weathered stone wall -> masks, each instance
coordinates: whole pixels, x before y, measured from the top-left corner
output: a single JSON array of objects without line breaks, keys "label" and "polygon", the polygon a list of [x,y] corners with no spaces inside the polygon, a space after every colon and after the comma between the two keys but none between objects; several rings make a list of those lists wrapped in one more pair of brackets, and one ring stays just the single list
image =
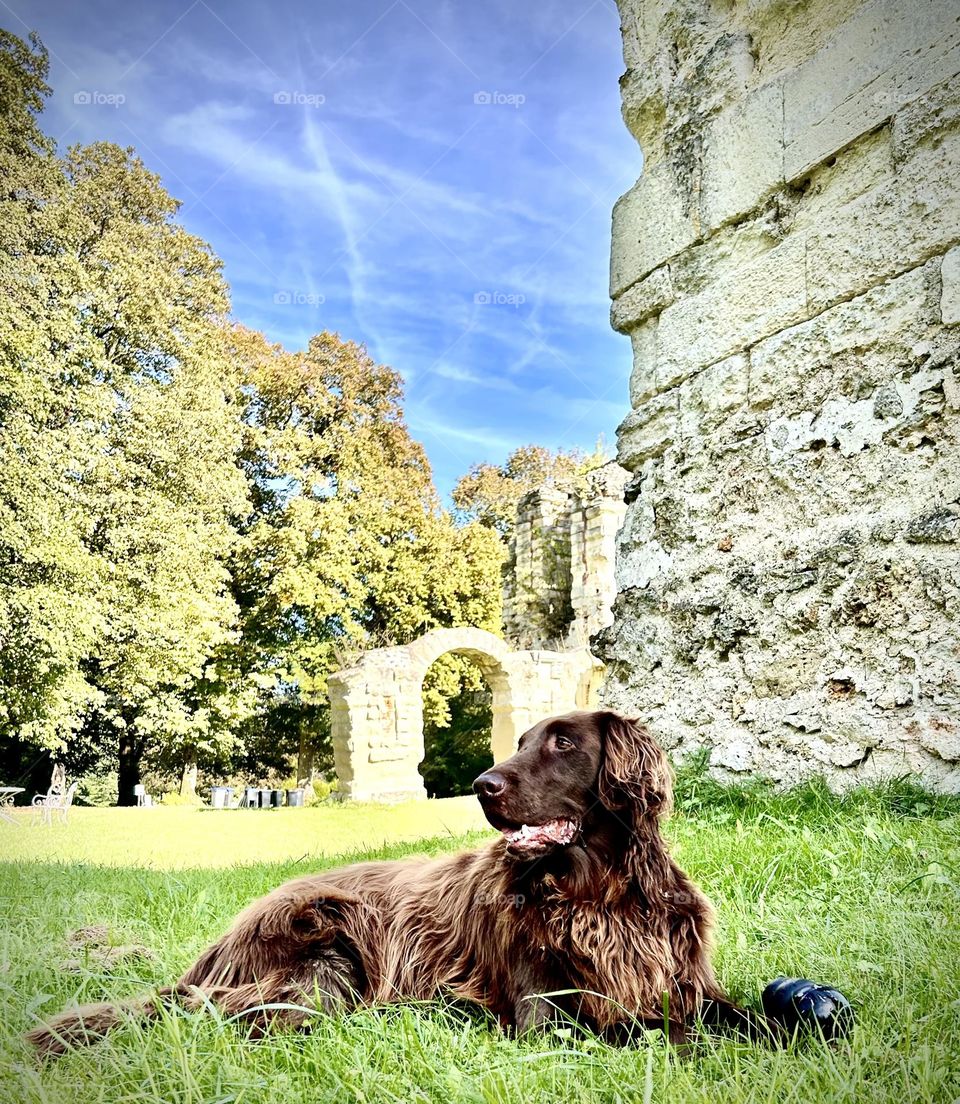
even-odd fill
[{"label": "weathered stone wall", "polygon": [[625,512],[623,490],[629,475],[615,463],[609,463],[587,475],[581,494],[548,485],[522,498],[511,538],[509,555],[504,570],[504,630],[506,638],[520,648],[572,648],[588,646],[590,636],[609,623],[616,590],[614,563],[616,536]]},{"label": "weathered stone wall", "polygon": [[614,208],[611,272],[612,323],[632,340],[631,411],[619,429],[619,462],[633,473],[619,546],[615,625],[596,639],[595,650],[609,665],[605,702],[648,719],[665,743],[680,752],[708,745],[721,772],[757,771],[788,782],[818,771],[837,784],[911,772],[944,789],[960,789],[960,379],[960,4],[955,0],[763,0],[737,5],[706,0],[620,0],[627,71],[622,80],[624,119],[644,150],[644,174]]}]

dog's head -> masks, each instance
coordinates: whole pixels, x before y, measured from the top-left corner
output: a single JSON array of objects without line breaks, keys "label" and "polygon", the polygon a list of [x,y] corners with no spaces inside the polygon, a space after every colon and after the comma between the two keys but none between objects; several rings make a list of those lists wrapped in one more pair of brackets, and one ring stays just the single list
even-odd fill
[{"label": "dog's head", "polygon": [[519,858],[538,858],[577,841],[585,841],[601,827],[638,834],[669,810],[672,792],[671,771],[663,751],[644,727],[611,711],[575,712],[541,721],[522,735],[515,755],[480,775],[473,784],[488,821],[505,835],[508,853]]}]

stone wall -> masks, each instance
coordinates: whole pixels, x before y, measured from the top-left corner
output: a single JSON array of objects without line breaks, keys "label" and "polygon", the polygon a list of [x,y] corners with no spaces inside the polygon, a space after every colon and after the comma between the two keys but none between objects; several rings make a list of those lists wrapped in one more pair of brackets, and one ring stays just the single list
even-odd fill
[{"label": "stone wall", "polygon": [[533,491],[520,501],[504,572],[504,630],[506,638],[521,648],[570,648],[587,647],[591,636],[610,622],[616,587],[614,564],[616,537],[626,509],[622,494],[629,474],[613,462],[586,475],[581,493],[550,486]]},{"label": "stone wall", "polygon": [[818,772],[838,784],[912,772],[941,789],[960,790],[960,379],[960,4],[955,0],[808,0],[735,4],[696,0],[620,0],[626,70],[622,83],[624,119],[645,153],[643,175],[614,209],[611,268],[612,324],[632,340],[631,411],[618,431],[619,462],[632,473],[619,546],[615,625],[595,638],[595,651],[609,666],[605,703],[648,719],[665,743],[680,753],[707,746],[720,773],[756,771],[787,782]]}]

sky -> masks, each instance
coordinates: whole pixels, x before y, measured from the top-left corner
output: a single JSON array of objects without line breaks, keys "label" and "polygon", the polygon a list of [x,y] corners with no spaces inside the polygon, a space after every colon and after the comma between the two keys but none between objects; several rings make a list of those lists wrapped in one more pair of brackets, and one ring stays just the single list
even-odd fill
[{"label": "sky", "polygon": [[629,342],[609,329],[608,268],[611,207],[639,176],[642,155],[620,119],[618,79],[624,67],[614,0],[370,0],[258,3],[247,0],[83,0],[0,0],[0,23],[17,34],[36,29],[50,52],[52,95],[42,125],[62,147],[101,139],[132,146],[182,204],[179,219],[222,257],[236,319],[291,349],[304,347],[311,334],[327,329],[366,344],[372,356],[398,370],[405,380],[405,410],[412,435],[424,444],[443,495],[474,462],[500,463],[522,443],[591,450],[600,433],[612,444],[615,427],[628,410]]}]

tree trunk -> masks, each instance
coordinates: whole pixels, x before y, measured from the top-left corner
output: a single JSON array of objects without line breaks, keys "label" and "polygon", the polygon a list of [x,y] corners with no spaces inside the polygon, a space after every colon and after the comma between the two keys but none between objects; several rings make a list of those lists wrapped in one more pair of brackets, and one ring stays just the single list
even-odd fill
[{"label": "tree trunk", "polygon": [[183,797],[195,798],[198,774],[198,768],[194,752],[189,752],[186,760],[183,765],[180,786],[180,795]]},{"label": "tree trunk", "polygon": [[314,749],[312,743],[307,735],[301,732],[298,751],[297,772],[297,785],[304,781],[312,782],[314,771]]},{"label": "tree trunk", "polygon": [[118,806],[134,806],[138,803],[134,789],[140,782],[140,767],[143,750],[132,731],[128,728],[121,734],[119,744],[118,792]]}]

